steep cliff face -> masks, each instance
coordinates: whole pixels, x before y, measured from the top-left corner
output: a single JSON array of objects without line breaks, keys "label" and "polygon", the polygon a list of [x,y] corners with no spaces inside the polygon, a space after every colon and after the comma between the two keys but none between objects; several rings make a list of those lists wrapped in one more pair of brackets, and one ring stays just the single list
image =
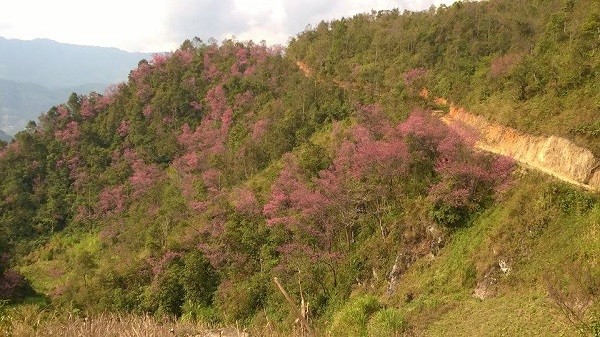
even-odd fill
[{"label": "steep cliff face", "polygon": [[554,176],[564,181],[587,188],[600,191],[600,171],[596,169],[600,166],[600,160],[593,155],[589,150],[578,146],[564,138],[553,136],[532,136],[508,127],[489,122],[485,118],[471,114],[461,108],[451,107],[449,113],[442,117],[443,121],[450,125],[460,128],[474,134],[477,140],[475,145],[480,149],[496,153],[513,158],[517,161]]}]

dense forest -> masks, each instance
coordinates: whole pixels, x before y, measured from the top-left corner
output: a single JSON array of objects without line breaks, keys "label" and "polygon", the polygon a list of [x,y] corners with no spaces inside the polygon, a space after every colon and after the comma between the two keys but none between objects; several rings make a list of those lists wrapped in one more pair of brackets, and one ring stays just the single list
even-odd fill
[{"label": "dense forest", "polygon": [[[569,335],[579,331],[598,334],[600,203],[596,195],[517,166],[509,159],[474,150],[472,135],[444,124],[438,117],[445,109],[418,94],[424,89],[490,119],[529,133],[564,136],[600,155],[600,81],[600,2],[593,0],[493,0],[482,2],[459,2],[422,12],[376,11],[309,27],[291,40],[287,48],[229,40],[218,44],[188,39],[173,53],[140,61],[126,82],[109,88],[104,94],[71,95],[66,102],[51,109],[9,143],[0,142],[0,297],[4,306],[28,306],[78,315],[113,312],[166,316],[208,324],[245,326],[260,335],[298,331],[297,316],[273,280],[276,276],[319,335],[347,336],[440,335]],[[0,319],[0,326],[10,330],[10,321]]]}]

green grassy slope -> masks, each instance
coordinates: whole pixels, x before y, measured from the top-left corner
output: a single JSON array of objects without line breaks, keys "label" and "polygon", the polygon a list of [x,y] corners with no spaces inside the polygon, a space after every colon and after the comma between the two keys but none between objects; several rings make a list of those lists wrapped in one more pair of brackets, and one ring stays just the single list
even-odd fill
[{"label": "green grassy slope", "polygon": [[[590,325],[597,306],[594,299],[598,286],[596,265],[599,240],[596,234],[598,229],[599,207],[596,196],[571,188],[540,174],[528,172],[507,192],[502,201],[478,216],[469,227],[455,233],[439,255],[416,262],[398,284],[398,290],[389,301],[405,309],[416,330],[427,335],[479,336],[516,335],[575,335],[580,331],[570,320],[580,323],[573,313]],[[485,299],[475,298],[475,288],[484,291]],[[499,268],[503,260],[511,270],[505,273]],[[572,314],[566,311],[564,305],[573,310]]]},{"label": "green grassy slope", "polygon": [[[299,35],[286,50],[230,40],[216,46],[186,42],[173,55],[156,57],[132,71],[128,82],[103,95],[72,96],[67,103],[51,109],[38,124],[17,135],[15,142],[0,147],[0,235],[0,281],[16,278],[16,269],[27,278],[48,310],[73,313],[125,312],[173,317],[210,324],[240,324],[263,336],[268,328],[282,335],[294,334],[296,315],[272,280],[277,277],[296,302],[308,301],[309,320],[320,335],[350,336],[425,335],[557,335],[592,334],[598,327],[600,202],[597,195],[560,183],[545,175],[514,167],[510,161],[471,149],[470,142],[436,118],[418,94],[421,87],[487,114],[500,110],[496,120],[510,119],[523,130],[553,134],[555,120],[535,118],[519,109],[527,106],[559,116],[564,111],[557,101],[586,109],[596,97],[595,71],[598,67],[596,56],[571,63],[548,63],[549,50],[570,44],[575,52],[595,53],[596,47],[587,32],[598,10],[595,2],[545,1],[522,2],[501,0],[454,5],[421,13],[376,13],[322,24]],[[563,33],[575,28],[573,35],[549,40],[551,18],[565,12]],[[1,295],[17,303],[26,294],[19,278]],[[535,70],[544,62],[552,66],[543,87],[531,87],[542,73]],[[306,61],[315,75],[306,77],[295,62]],[[598,137],[591,134],[578,140],[594,149]],[[505,58],[527,51],[528,55],[509,63]],[[578,80],[561,82],[573,70]],[[582,119],[592,124],[593,109]]]}]

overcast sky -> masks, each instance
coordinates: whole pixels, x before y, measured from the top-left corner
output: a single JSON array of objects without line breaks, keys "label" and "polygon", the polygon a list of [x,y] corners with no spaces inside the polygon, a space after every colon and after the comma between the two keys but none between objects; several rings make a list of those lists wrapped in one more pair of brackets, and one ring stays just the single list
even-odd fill
[{"label": "overcast sky", "polygon": [[206,41],[210,37],[220,40],[234,36],[239,40],[264,40],[269,44],[284,44],[309,24],[315,25],[323,20],[352,16],[357,13],[396,8],[412,10],[424,10],[432,5],[449,4],[455,0],[330,0],[180,0],[6,0],[0,7],[0,37],[26,39],[47,38],[66,43],[114,47],[130,51],[158,52],[174,50],[185,40],[196,36]]}]

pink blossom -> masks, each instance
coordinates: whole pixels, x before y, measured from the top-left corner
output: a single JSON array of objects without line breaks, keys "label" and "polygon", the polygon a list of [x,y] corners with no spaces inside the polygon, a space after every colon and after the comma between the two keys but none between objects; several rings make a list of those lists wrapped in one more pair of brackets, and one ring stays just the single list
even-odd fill
[{"label": "pink blossom", "polygon": [[266,131],[269,121],[266,119],[261,119],[259,120],[253,124],[252,129],[251,139],[255,141],[261,138],[262,136]]},{"label": "pink blossom", "polygon": [[128,134],[130,125],[129,121],[125,120],[122,120],[117,130],[117,133],[122,137],[126,136]]},{"label": "pink blossom", "polygon": [[258,64],[263,64],[267,61],[269,56],[273,55],[272,50],[267,48],[266,46],[258,45],[253,45],[249,47],[250,54],[252,59],[256,60],[257,65]]},{"label": "pink blossom", "polygon": [[96,208],[98,215],[117,214],[121,213],[124,209],[125,205],[125,197],[122,184],[117,186],[113,186],[105,187],[99,195],[99,199],[97,203]]},{"label": "pink blossom", "polygon": [[7,144],[5,148],[0,150],[0,159],[2,159],[6,156],[12,153],[13,154],[15,154],[20,153],[23,147],[21,143],[19,142],[14,142],[14,141],[8,144]]},{"label": "pink blossom", "polygon": [[233,111],[231,108],[227,108],[221,117],[221,133],[222,131],[224,137],[226,137],[226,135],[232,123],[233,115]]},{"label": "pink blossom", "polygon": [[153,107],[150,105],[148,105],[143,109],[142,114],[147,118],[151,117],[153,113]]},{"label": "pink blossom", "polygon": [[151,85],[146,83],[139,83],[137,87],[136,95],[142,102],[146,102],[149,101],[153,94],[153,91]]},{"label": "pink blossom", "polygon": [[199,167],[200,159],[200,158],[196,152],[190,152],[186,154],[182,157],[182,159],[184,164],[184,170],[187,172],[191,171]]},{"label": "pink blossom", "polygon": [[81,116],[87,119],[91,118],[91,117],[95,116],[96,113],[94,104],[91,102],[89,97],[85,96],[82,100],[80,112]]},{"label": "pink blossom", "polygon": [[211,58],[214,54],[209,48],[205,53],[203,57],[203,61],[204,67],[203,73],[206,80],[211,81],[216,79],[220,75],[220,71],[218,70],[216,66],[213,62]]},{"label": "pink blossom", "polygon": [[97,100],[97,104],[96,108],[100,110],[102,110],[106,108],[114,102],[119,94],[124,88],[124,84],[122,82],[121,84],[115,85],[113,84],[108,86],[103,96],[99,96]]},{"label": "pink blossom", "polygon": [[189,204],[190,207],[195,211],[200,213],[206,211],[210,203],[206,201],[190,201]]},{"label": "pink blossom", "polygon": [[247,106],[251,103],[254,98],[254,96],[251,91],[246,91],[242,94],[238,94],[235,96],[234,103],[234,109],[237,110],[241,109]]},{"label": "pink blossom", "polygon": [[221,173],[218,169],[212,168],[202,173],[202,177],[204,184],[209,190],[209,191],[214,192],[218,191],[220,185]]},{"label": "pink blossom", "polygon": [[139,157],[137,153],[134,149],[129,148],[125,148],[123,151],[123,157],[126,161],[128,163],[132,165],[135,161],[137,161]]},{"label": "pink blossom", "polygon": [[189,104],[191,108],[197,111],[201,111],[202,109],[202,103],[195,101],[191,101]]},{"label": "pink blossom", "polygon": [[193,60],[194,55],[194,51],[192,50],[180,50],[182,49],[178,50],[174,53],[174,57],[178,59],[182,62],[183,65],[189,65]]},{"label": "pink blossom", "polygon": [[210,89],[209,89],[206,95],[206,100],[212,112],[212,116],[216,116],[220,115],[225,111],[227,107],[227,103],[225,93],[222,85],[218,85]]},{"label": "pink blossom", "polygon": [[138,159],[132,164],[133,173],[129,180],[130,183],[133,189],[133,197],[136,198],[147,192],[160,178],[161,172],[157,165],[153,164],[146,164],[142,159]]},{"label": "pink blossom", "polygon": [[237,212],[243,213],[251,215],[258,214],[260,213],[260,209],[255,195],[252,190],[246,187],[242,187],[237,189],[232,192],[232,202]]},{"label": "pink blossom", "polygon": [[164,66],[167,62],[170,56],[168,53],[158,53],[154,54],[151,61],[151,65],[155,68],[160,68]]},{"label": "pink blossom", "polygon": [[70,112],[65,105],[59,105],[57,108],[58,115],[59,117],[64,119],[70,117],[71,113]]},{"label": "pink blossom", "polygon": [[71,121],[66,125],[64,129],[57,130],[54,134],[56,138],[70,145],[75,145],[79,138],[81,134],[80,130],[79,125],[76,121]]},{"label": "pink blossom", "polygon": [[130,77],[133,82],[137,84],[138,84],[145,80],[150,73],[151,73],[152,67],[147,61],[144,60],[138,64],[138,67],[130,72]]}]

